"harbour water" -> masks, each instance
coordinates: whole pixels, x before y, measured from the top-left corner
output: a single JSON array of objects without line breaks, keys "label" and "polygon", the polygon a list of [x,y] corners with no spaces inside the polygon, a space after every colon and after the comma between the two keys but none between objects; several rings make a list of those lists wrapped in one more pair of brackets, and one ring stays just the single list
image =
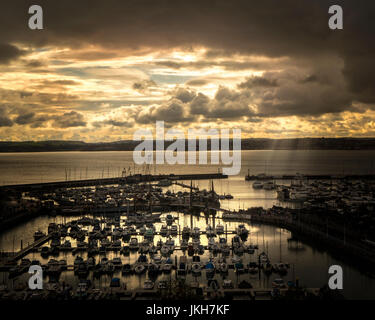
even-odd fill
[{"label": "harbour water", "polygon": [[[255,174],[263,172],[270,174],[293,174],[297,172],[305,174],[364,174],[373,173],[372,163],[375,158],[375,151],[242,151],[242,174],[223,180],[214,181],[215,191],[220,194],[231,194],[235,199],[221,201],[222,208],[235,209],[259,206],[269,208],[278,203],[275,190],[256,190],[252,189],[252,181],[245,181],[244,177],[248,171]],[[136,173],[145,173],[147,170],[152,173],[198,173],[217,172],[220,166],[206,165],[172,166],[164,165],[147,167],[133,166],[132,152],[67,152],[55,153],[40,153],[0,154],[0,184],[29,183],[94,178],[120,176],[123,168]],[[344,273],[344,296],[351,299],[375,298],[375,279],[357,270],[350,262],[342,260],[333,253],[319,250],[309,243],[288,241],[293,235],[287,230],[267,225],[252,224],[246,226],[251,231],[246,244],[254,243],[259,245],[259,251],[252,255],[246,255],[243,262],[255,261],[257,254],[263,251],[267,252],[273,264],[282,261],[290,264],[290,269],[284,280],[299,278],[301,285],[313,288],[319,288],[328,283],[328,267],[335,264],[342,266]],[[41,216],[0,234],[0,249],[7,252],[18,251],[22,243],[24,247],[33,241],[34,232],[38,230],[46,232],[50,222],[63,223],[75,218],[51,217]],[[195,227],[205,230],[207,223],[213,225],[213,221],[207,221],[205,217],[193,217],[192,222],[190,215],[175,212],[173,214],[178,220],[181,230],[184,226]],[[238,277],[231,273],[229,275],[235,283],[245,279],[249,281],[256,287],[270,287],[275,275],[268,277],[256,275],[243,274]],[[119,276],[129,289],[140,287],[148,275],[138,276],[134,275],[122,277],[120,272]],[[92,278],[96,287],[108,286],[111,277],[105,276],[99,280]],[[62,279],[73,283],[79,282],[71,270],[61,275]],[[66,259],[68,264],[73,264],[75,257],[70,253],[60,253],[59,259]],[[210,181],[203,180],[193,182],[201,189],[210,189]],[[130,253],[129,257],[122,256],[122,263],[133,263],[138,255]],[[40,260],[42,264],[47,263],[48,259],[43,260],[37,253],[31,253],[26,258]],[[228,230],[234,230],[239,224],[235,222],[219,222],[227,225]],[[207,245],[207,236],[201,236],[202,245]],[[209,260],[209,254],[207,250],[201,260]],[[111,259],[117,254],[110,253],[106,256]],[[174,274],[159,276],[167,279]],[[159,231],[161,224],[156,223],[155,227]],[[227,235],[229,244],[233,235]],[[178,190],[178,186],[170,186],[171,189]],[[6,282],[4,273],[0,281]],[[154,243],[158,242],[159,236],[155,236]],[[85,252],[81,256],[86,259]],[[176,238],[177,245],[180,240]]]}]

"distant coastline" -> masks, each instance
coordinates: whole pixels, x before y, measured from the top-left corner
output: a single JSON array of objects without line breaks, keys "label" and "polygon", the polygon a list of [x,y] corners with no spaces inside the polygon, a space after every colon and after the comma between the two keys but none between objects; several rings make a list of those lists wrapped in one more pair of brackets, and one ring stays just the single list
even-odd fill
[{"label": "distant coastline", "polygon": [[[375,150],[375,138],[307,138],[285,139],[250,138],[252,139],[242,139],[241,146],[242,150]],[[127,140],[111,142],[88,143],[81,141],[74,141],[53,140],[49,141],[34,141],[14,142],[0,141],[0,153],[19,152],[41,152],[86,151],[132,151],[141,142],[137,141]],[[208,140],[208,148],[210,151],[210,140]],[[165,147],[168,147],[169,143],[165,143]],[[186,149],[187,151],[187,142]]]}]

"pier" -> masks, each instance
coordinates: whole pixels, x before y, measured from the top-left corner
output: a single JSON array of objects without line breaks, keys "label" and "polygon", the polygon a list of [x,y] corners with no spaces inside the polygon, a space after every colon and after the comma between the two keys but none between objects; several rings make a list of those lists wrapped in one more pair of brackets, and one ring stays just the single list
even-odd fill
[{"label": "pier", "polygon": [[96,179],[78,180],[64,181],[40,183],[10,185],[0,186],[0,191],[5,191],[9,189],[17,191],[22,191],[42,189],[70,188],[79,187],[84,187],[102,185],[107,185],[130,184],[137,183],[154,182],[164,180],[170,180],[174,181],[181,180],[201,180],[222,179],[226,179],[229,177],[221,173],[210,173],[206,174],[182,174],[176,175],[172,174],[168,175],[145,175],[139,174],[123,177],[108,178]]},{"label": "pier", "polygon": [[375,180],[375,175],[371,174],[361,175],[332,175],[304,174],[282,175],[268,175],[264,174],[252,175],[249,174],[245,176],[245,180],[288,180]]}]

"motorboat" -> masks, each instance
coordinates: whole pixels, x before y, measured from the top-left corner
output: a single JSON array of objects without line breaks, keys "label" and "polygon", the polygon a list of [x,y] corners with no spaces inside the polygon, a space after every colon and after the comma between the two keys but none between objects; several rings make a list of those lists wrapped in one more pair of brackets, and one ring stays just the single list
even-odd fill
[{"label": "motorboat", "polygon": [[272,287],[275,288],[285,288],[286,286],[284,280],[280,278],[276,278],[278,279],[274,279],[274,281],[272,283]]},{"label": "motorboat", "polygon": [[152,290],[154,287],[154,282],[150,280],[145,280],[143,287],[143,289],[148,290]]},{"label": "motorboat", "polygon": [[222,285],[223,289],[233,289],[234,287],[232,280],[228,279],[224,279],[226,280],[223,280],[223,284]]},{"label": "motorboat", "polygon": [[135,264],[133,269],[135,274],[139,274],[137,275],[144,273],[146,269],[145,270],[145,265],[140,263],[136,263],[138,264]]},{"label": "motorboat", "polygon": [[253,189],[262,189],[263,187],[263,183],[260,181],[254,181],[254,183],[252,185]]},{"label": "motorboat", "polygon": [[217,225],[216,228],[216,233],[219,235],[224,234],[224,226],[221,225]]}]

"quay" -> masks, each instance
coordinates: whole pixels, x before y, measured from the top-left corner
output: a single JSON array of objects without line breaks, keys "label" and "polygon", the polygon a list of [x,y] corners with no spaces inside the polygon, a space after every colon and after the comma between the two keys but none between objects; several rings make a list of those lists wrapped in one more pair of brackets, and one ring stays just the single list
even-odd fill
[{"label": "quay", "polygon": [[[28,254],[34,251],[39,247],[50,240],[52,236],[49,234],[35,241],[31,244],[25,248],[14,254],[10,255],[9,256],[7,260],[10,261],[17,261],[24,257]],[[3,266],[0,266],[0,270],[4,270],[7,269],[5,265],[1,265]]]},{"label": "quay", "polygon": [[154,182],[164,180],[169,180],[173,181],[182,180],[203,180],[222,179],[226,179],[229,177],[221,173],[208,173],[206,174],[182,174],[174,175],[176,174],[164,175],[146,175],[138,174],[124,177],[106,178],[98,179],[76,180],[52,182],[26,184],[10,185],[0,186],[0,191],[12,190],[19,191],[37,190],[39,189],[43,190],[47,189],[65,188],[84,187],[102,185],[121,185],[137,183]]},{"label": "quay", "polygon": [[264,174],[252,175],[248,174],[245,176],[245,180],[288,180],[375,180],[375,175],[371,174],[361,175],[344,175],[346,174],[338,175],[321,175],[307,174],[301,175],[303,174],[283,175],[268,175]]}]

